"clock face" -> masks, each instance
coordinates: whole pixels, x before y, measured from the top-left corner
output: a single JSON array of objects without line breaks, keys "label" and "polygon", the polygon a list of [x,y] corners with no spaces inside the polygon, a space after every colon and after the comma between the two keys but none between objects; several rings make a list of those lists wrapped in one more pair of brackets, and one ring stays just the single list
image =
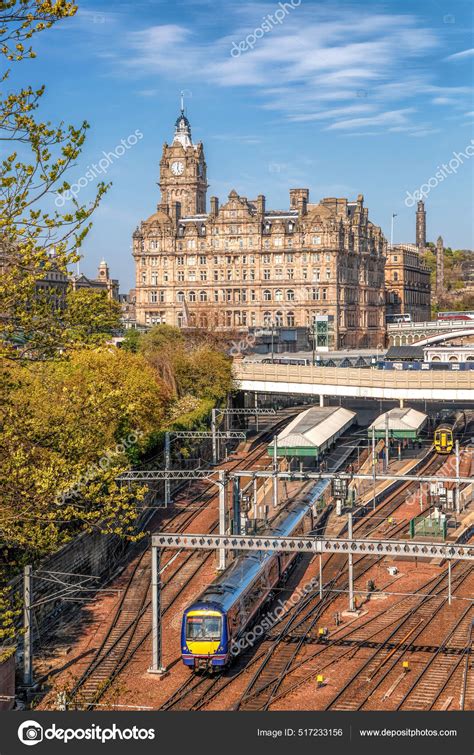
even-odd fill
[{"label": "clock face", "polygon": [[174,175],[178,176],[183,174],[184,170],[184,164],[180,161],[174,161],[171,165],[171,170]]}]

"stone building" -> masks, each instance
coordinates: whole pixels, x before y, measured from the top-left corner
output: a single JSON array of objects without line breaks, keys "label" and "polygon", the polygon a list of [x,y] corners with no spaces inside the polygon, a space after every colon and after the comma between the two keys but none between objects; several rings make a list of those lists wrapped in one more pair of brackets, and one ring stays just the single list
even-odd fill
[{"label": "stone building", "polygon": [[82,288],[90,288],[99,291],[106,291],[110,299],[119,300],[119,280],[110,278],[109,268],[105,260],[102,260],[98,268],[98,273],[97,278],[89,278],[83,274],[75,275],[71,275],[71,283],[73,291]]},{"label": "stone building", "polygon": [[327,197],[316,204],[309,203],[309,189],[290,189],[288,209],[274,210],[267,208],[264,194],[250,200],[233,190],[221,206],[217,197],[210,198],[210,212],[206,211],[206,166],[203,144],[193,144],[189,122],[182,110],[176,122],[173,143],[164,145],[160,168],[161,200],[155,213],[139,225],[133,235],[133,252],[136,268],[136,317],[138,327],[164,323],[180,327],[194,326],[228,330],[270,327],[275,328],[305,327],[318,332],[318,342],[328,347],[375,346],[384,342],[385,326],[384,293],[384,271],[386,242],[380,228],[371,222],[361,194],[354,200]]},{"label": "stone building", "polygon": [[386,309],[387,315],[402,314],[410,314],[413,322],[428,321],[431,317],[431,308],[430,303],[431,295],[430,270],[424,263],[420,255],[418,246],[410,244],[399,244],[389,248],[386,262],[385,273],[386,295]]}]

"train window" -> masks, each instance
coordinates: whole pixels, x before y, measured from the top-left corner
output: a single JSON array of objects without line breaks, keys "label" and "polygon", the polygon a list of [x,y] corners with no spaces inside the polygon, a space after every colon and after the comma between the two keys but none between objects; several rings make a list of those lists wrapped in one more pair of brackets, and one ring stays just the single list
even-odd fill
[{"label": "train window", "polygon": [[186,623],[186,640],[216,640],[220,639],[222,628],[222,619],[218,616],[188,616]]}]

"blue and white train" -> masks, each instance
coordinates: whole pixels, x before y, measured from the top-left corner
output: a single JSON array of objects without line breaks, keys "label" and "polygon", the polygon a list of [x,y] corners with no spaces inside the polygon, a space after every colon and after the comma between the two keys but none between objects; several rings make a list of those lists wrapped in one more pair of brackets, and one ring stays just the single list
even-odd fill
[{"label": "blue and white train", "polygon": [[[274,587],[285,581],[295,561],[297,553],[259,552],[239,556],[214,582],[203,591],[197,600],[184,611],[181,632],[181,651],[184,664],[194,670],[217,671],[230,664],[233,658],[231,651],[232,646],[252,623],[264,605],[271,598]],[[314,502],[320,497],[328,485],[328,481],[319,481],[305,499],[288,507],[275,518],[268,533],[278,537],[299,536],[307,534],[313,529],[315,518]]]}]

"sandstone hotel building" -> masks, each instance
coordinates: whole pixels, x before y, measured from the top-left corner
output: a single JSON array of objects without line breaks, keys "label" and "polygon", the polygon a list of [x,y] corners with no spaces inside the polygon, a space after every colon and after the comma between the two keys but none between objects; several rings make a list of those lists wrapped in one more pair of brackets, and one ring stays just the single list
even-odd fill
[{"label": "sandstone hotel building", "polygon": [[133,235],[133,254],[136,266],[136,319],[138,327],[162,323],[182,327],[206,327],[211,329],[246,330],[256,328],[327,328],[329,347],[370,347],[383,343],[385,330],[384,273],[386,242],[381,229],[370,221],[362,194],[355,200],[328,197],[315,204],[310,202],[308,188],[290,189],[288,210],[272,210],[267,208],[264,194],[250,200],[232,189],[226,202],[220,205],[217,197],[211,197],[209,212],[207,208],[207,167],[202,143],[193,144],[190,123],[182,110],[176,122],[174,138],[170,145],[164,143],[160,167],[161,200],[155,213],[137,227]]}]

